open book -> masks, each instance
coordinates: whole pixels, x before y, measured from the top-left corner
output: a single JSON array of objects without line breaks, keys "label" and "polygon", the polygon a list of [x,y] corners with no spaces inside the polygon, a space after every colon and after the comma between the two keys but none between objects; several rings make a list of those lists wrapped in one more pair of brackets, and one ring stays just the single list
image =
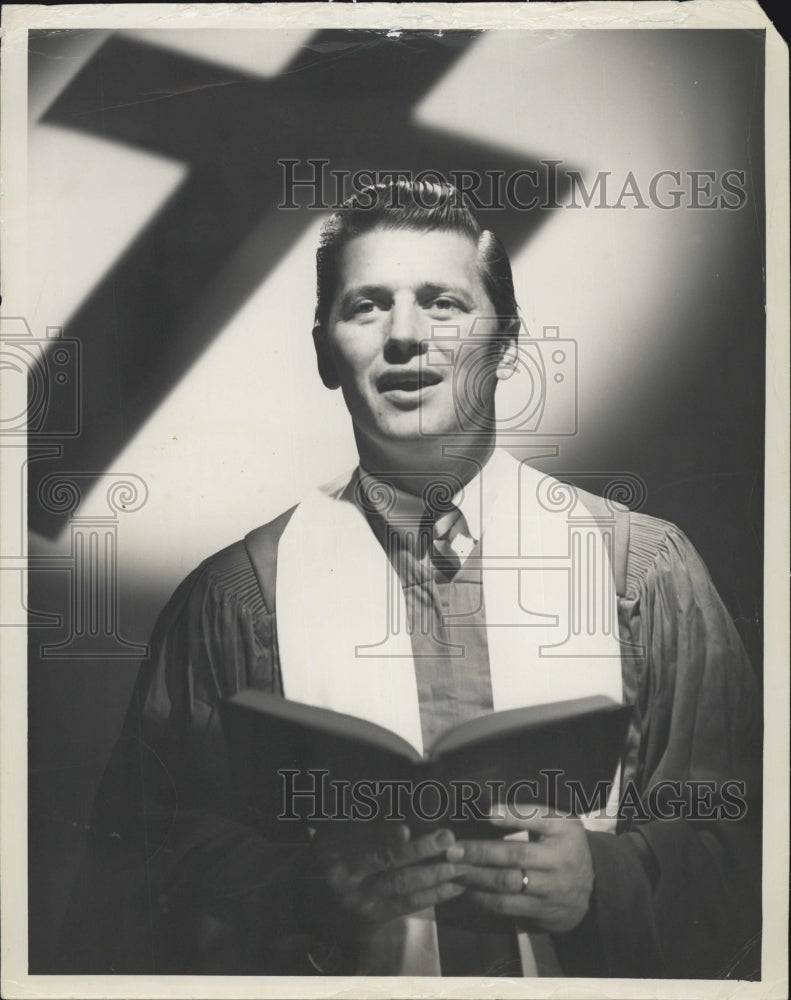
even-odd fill
[{"label": "open book", "polygon": [[403,818],[417,826],[480,824],[493,803],[515,803],[521,807],[539,804],[576,815],[604,806],[624,744],[631,707],[599,696],[489,713],[450,727],[423,754],[397,734],[366,720],[249,689],[220,704],[220,713],[237,791],[250,815],[266,827],[302,818],[312,825],[325,820],[348,818],[366,820]]}]

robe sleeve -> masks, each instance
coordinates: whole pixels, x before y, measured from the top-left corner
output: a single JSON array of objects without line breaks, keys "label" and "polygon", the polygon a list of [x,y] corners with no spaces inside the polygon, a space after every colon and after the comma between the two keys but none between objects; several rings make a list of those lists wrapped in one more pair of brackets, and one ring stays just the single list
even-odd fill
[{"label": "robe sleeve", "polygon": [[621,603],[621,637],[643,647],[643,654],[624,665],[625,687],[635,702],[635,719],[622,792],[618,834],[589,833],[595,882],[592,913],[575,941],[573,934],[559,944],[571,974],[644,977],[713,978],[756,976],[760,953],[761,907],[761,830],[760,815],[761,711],[757,682],[737,632],[696,550],[676,527],[646,518],[637,522],[632,575],[638,577],[631,595]]},{"label": "robe sleeve", "polygon": [[309,974],[315,971],[308,959],[312,937],[304,930],[306,913],[319,906],[324,884],[314,875],[308,845],[297,839],[267,840],[250,826],[234,793],[217,712],[218,701],[249,685],[276,692],[279,684],[273,616],[263,605],[261,591],[241,544],[220,554],[185,579],[160,617],[152,639],[150,661],[142,668],[121,736],[113,752],[95,800],[86,861],[70,906],[60,944],[60,970],[78,973],[178,973]]}]

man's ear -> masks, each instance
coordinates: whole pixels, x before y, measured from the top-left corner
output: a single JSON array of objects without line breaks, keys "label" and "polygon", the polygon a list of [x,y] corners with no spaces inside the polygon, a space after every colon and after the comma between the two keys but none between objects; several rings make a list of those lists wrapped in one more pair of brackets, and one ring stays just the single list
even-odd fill
[{"label": "man's ear", "polygon": [[339,388],[340,382],[330,348],[322,325],[318,324],[313,327],[312,333],[317,359],[318,370],[323,383],[327,388],[333,390]]},{"label": "man's ear", "polygon": [[518,336],[520,325],[517,321],[513,326],[503,331],[501,335],[501,348],[496,373],[498,380],[505,380],[511,377],[516,370],[518,355]]}]

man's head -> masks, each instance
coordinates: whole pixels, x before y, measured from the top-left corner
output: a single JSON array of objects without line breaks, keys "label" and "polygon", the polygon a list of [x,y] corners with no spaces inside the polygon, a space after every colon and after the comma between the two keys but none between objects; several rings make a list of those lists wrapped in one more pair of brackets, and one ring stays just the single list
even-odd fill
[{"label": "man's head", "polygon": [[494,233],[482,229],[466,197],[454,186],[448,183],[400,180],[392,183],[381,183],[367,187],[351,198],[324,223],[316,255],[317,275],[317,299],[315,325],[326,326],[338,285],[341,250],[351,239],[376,229],[455,232],[472,240],[478,248],[478,261],[484,286],[497,315],[506,323],[511,324],[519,312],[514,292],[510,261],[503,245]]},{"label": "man's head", "polygon": [[510,263],[500,240],[480,226],[462,195],[450,184],[399,182],[365,189],[325,223],[317,256],[317,303],[314,336],[322,379],[329,388],[342,387],[363,459],[366,451],[380,461],[403,458],[404,447],[427,454],[436,450],[436,441],[465,432],[491,432],[494,427],[494,394],[497,378],[509,372],[514,360],[518,320]]}]

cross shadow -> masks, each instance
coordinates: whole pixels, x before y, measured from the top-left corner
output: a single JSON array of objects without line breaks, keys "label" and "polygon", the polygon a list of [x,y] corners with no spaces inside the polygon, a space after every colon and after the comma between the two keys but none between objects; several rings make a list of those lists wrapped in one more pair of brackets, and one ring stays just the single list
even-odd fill
[{"label": "cross shadow", "polygon": [[[277,209],[283,198],[283,171],[279,159],[325,159],[332,170],[503,171],[538,169],[539,160],[421,126],[412,119],[416,104],[476,41],[476,32],[405,32],[397,39],[372,31],[323,31],[314,36],[277,76],[260,79],[117,34],[107,40],[45,112],[43,121],[148,151],[187,164],[187,177],[68,321],[64,334],[79,341],[82,349],[82,430],[79,437],[65,441],[57,469],[98,473],[107,467],[316,217],[315,211]],[[547,211],[482,210],[481,222],[495,229],[512,252],[528,239],[547,216]],[[64,518],[41,509],[35,498],[38,484],[52,469],[52,462],[37,462],[30,468],[30,528],[52,538],[63,528]],[[71,417],[65,411],[72,397],[52,393],[40,437],[55,436]],[[300,187],[293,196],[296,204],[310,205],[312,193]],[[31,43],[39,54],[55,43],[44,34]],[[543,170],[534,193],[543,198]]]}]

